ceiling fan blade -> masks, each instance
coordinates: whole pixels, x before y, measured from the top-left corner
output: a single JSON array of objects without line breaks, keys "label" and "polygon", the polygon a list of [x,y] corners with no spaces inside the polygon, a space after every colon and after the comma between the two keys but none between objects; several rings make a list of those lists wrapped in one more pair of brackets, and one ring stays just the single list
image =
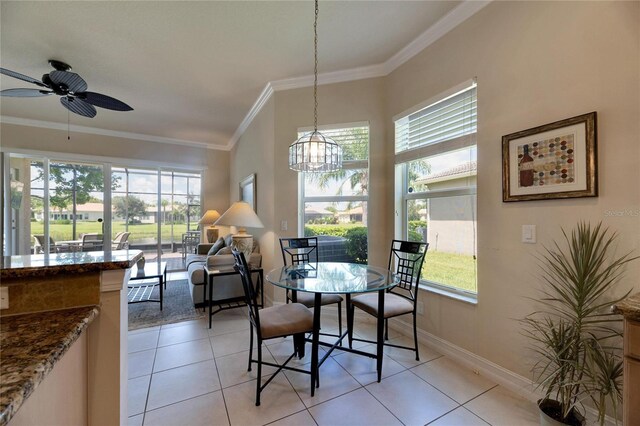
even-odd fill
[{"label": "ceiling fan blade", "polygon": [[47,91],[38,89],[22,88],[15,88],[13,89],[8,89],[0,91],[0,96],[7,97],[38,97],[45,96],[49,95],[53,93],[52,91]]},{"label": "ceiling fan blade", "polygon": [[46,85],[40,81],[33,78],[14,71],[9,70],[4,68],[0,68],[0,74],[2,74],[18,79],[35,84],[42,87],[46,87]]},{"label": "ceiling fan blade", "polygon": [[49,73],[49,77],[53,83],[57,85],[64,84],[67,88],[69,92],[84,92],[88,88],[87,84],[78,74],[70,72],[56,70]]},{"label": "ceiling fan blade", "polygon": [[86,102],[95,106],[107,109],[118,111],[130,111],[134,109],[122,101],[121,101],[112,97],[98,93],[90,92],[85,92],[75,94]]},{"label": "ceiling fan blade", "polygon": [[78,98],[64,96],[60,98],[62,105],[70,111],[79,115],[91,118],[95,117],[97,113],[96,109],[91,105]]}]

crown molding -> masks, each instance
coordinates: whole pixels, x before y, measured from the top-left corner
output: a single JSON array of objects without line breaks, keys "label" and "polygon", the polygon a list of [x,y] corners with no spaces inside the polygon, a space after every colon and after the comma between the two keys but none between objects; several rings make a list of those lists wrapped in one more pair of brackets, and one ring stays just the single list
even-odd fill
[{"label": "crown molding", "polygon": [[[318,74],[318,85],[337,83],[385,76],[387,74],[384,68],[384,64],[378,64],[374,65]],[[270,83],[274,91],[289,90],[312,86],[314,81],[314,75],[308,75],[306,76],[298,77],[274,81]]]},{"label": "crown molding", "polygon": [[446,34],[489,4],[492,0],[466,0],[430,27],[424,32],[394,55],[383,64],[387,75],[415,56],[427,47],[435,42]]},{"label": "crown molding", "polygon": [[262,91],[234,133],[227,145],[225,150],[231,150],[237,142],[243,133],[244,133],[255,117],[261,110],[270,98],[274,92],[271,81],[269,82]]},{"label": "crown molding", "polygon": [[[389,59],[383,63],[363,67],[318,74],[318,85],[329,84],[386,76],[476,13],[489,4],[493,0],[466,0],[452,10]],[[267,84],[239,126],[227,145],[227,149],[232,149],[258,113],[275,91],[289,90],[312,86],[314,81],[313,75],[292,78],[272,81]]]},{"label": "crown molding", "polygon": [[187,140],[169,138],[137,133],[118,131],[75,125],[68,125],[64,123],[27,119],[1,115],[0,118],[0,123],[49,129],[66,131],[69,130],[76,133],[90,134],[138,140],[193,147],[204,149],[221,150],[225,151],[229,149],[227,146],[213,146],[207,143]]}]

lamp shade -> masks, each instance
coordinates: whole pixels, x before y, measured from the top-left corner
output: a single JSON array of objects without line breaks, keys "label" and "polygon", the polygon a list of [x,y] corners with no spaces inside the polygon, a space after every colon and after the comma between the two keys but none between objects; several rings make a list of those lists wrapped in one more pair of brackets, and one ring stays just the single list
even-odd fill
[{"label": "lamp shade", "polygon": [[205,214],[203,216],[198,223],[202,225],[211,225],[215,223],[220,217],[220,214],[215,210],[207,210]]},{"label": "lamp shade", "polygon": [[258,216],[247,202],[240,201],[234,203],[215,223],[215,225],[234,226],[240,228],[263,228],[264,226]]}]

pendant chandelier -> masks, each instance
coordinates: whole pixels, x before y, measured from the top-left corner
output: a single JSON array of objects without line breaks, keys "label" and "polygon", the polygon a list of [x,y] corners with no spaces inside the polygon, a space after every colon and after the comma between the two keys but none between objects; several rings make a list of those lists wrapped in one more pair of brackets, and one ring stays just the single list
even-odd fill
[{"label": "pendant chandelier", "polygon": [[289,146],[289,168],[299,172],[328,172],[341,169],[342,165],[342,149],[335,141],[319,132],[317,128],[317,111],[318,107],[317,94],[318,68],[318,50],[317,46],[318,40],[317,34],[318,8],[318,0],[315,0],[314,41],[314,84],[313,88],[314,100],[314,130],[304,135]]}]

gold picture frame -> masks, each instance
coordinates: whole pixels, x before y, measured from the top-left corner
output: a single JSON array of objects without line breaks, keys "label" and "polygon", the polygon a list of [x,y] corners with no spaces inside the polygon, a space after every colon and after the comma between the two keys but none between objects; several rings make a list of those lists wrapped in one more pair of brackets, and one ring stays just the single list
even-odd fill
[{"label": "gold picture frame", "polygon": [[596,197],[598,193],[597,168],[597,115],[595,111],[585,114],[502,136],[503,184],[503,202],[542,200],[588,197]]},{"label": "gold picture frame", "polygon": [[257,214],[257,202],[256,179],[256,174],[254,173],[241,180],[239,184],[239,200],[249,203],[253,209]]}]

